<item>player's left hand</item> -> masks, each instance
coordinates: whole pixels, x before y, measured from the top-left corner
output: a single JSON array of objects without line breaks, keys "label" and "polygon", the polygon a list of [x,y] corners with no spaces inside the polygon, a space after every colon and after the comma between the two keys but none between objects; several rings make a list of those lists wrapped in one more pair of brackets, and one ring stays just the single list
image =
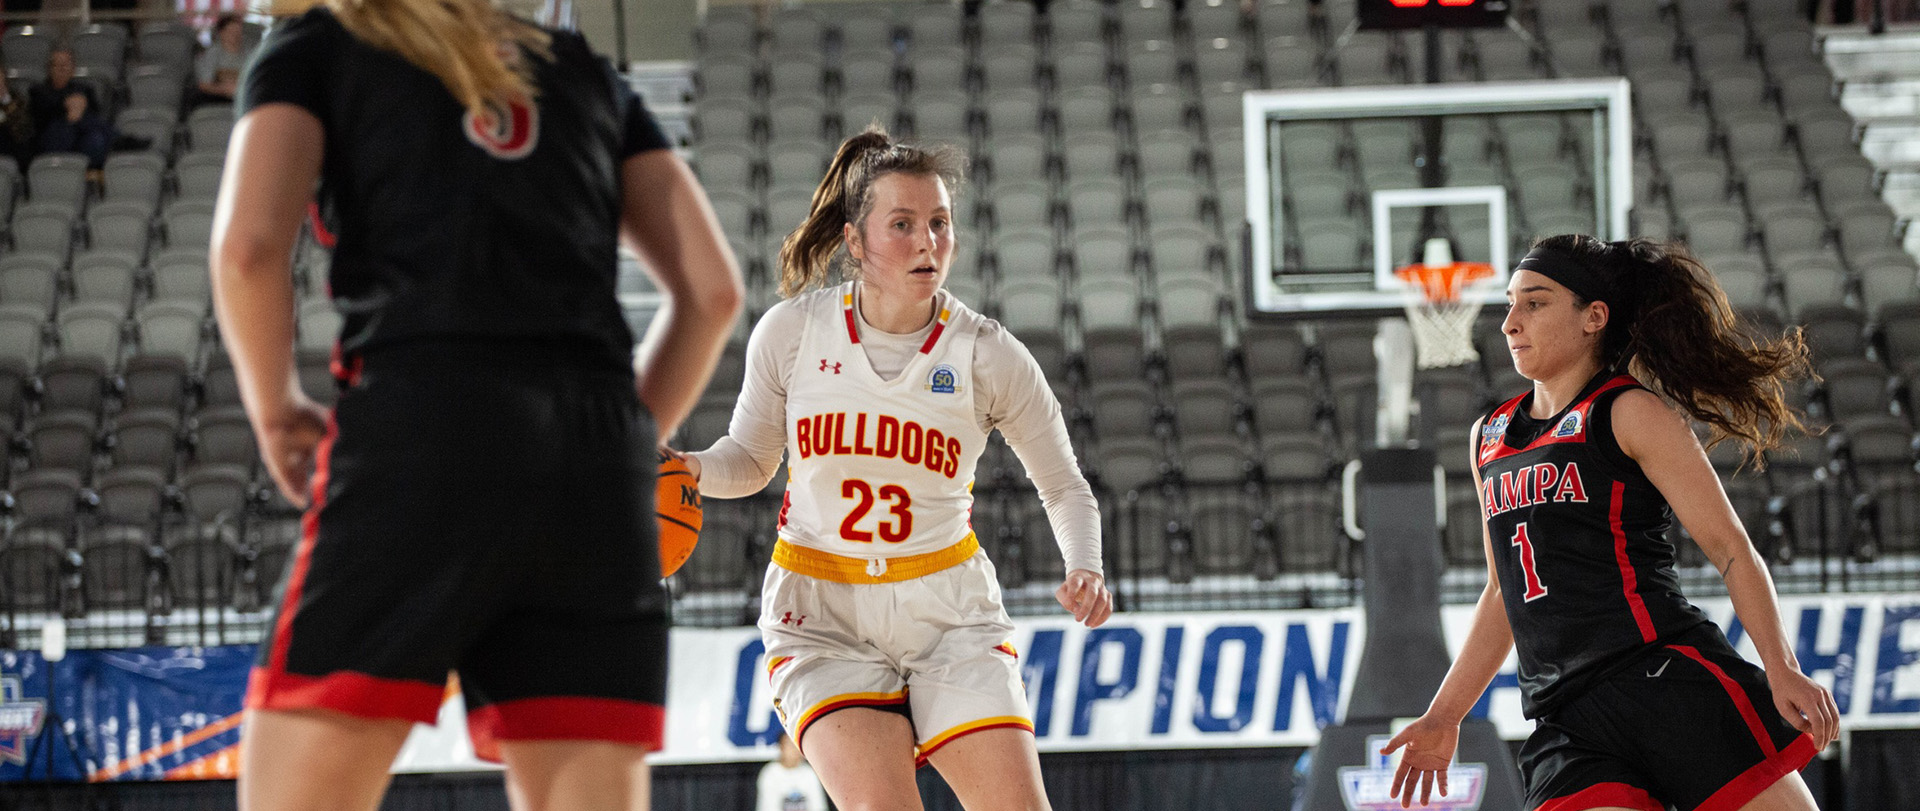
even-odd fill
[{"label": "player's left hand", "polygon": [[1074,615],[1075,620],[1090,628],[1100,626],[1111,616],[1113,608],[1112,594],[1107,588],[1101,575],[1086,569],[1075,569],[1068,573],[1063,583],[1056,591],[1056,598],[1063,607]]},{"label": "player's left hand", "polygon": [[1785,667],[1769,667],[1766,673],[1776,708],[1786,721],[1795,728],[1810,735],[1817,747],[1823,749],[1838,738],[1840,714],[1834,699],[1828,690],[1796,669]]}]

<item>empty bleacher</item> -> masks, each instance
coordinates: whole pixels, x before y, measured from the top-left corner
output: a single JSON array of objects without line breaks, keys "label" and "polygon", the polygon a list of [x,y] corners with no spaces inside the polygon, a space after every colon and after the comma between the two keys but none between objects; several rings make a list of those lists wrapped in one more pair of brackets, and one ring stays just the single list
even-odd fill
[{"label": "empty bleacher", "polygon": [[[710,7],[701,26],[691,155],[718,203],[753,288],[772,288],[778,240],[795,225],[835,143],[874,120],[901,135],[962,145],[976,161],[957,219],[965,252],[950,287],[1033,346],[1067,409],[1077,450],[1108,512],[1110,569],[1117,577],[1186,583],[1188,594],[1234,578],[1295,583],[1342,570],[1351,554],[1336,517],[1336,470],[1372,436],[1371,327],[1249,323],[1238,300],[1245,187],[1239,95],[1247,89],[1400,84],[1421,81],[1426,58],[1420,36],[1350,31],[1346,4],[1053,2],[1040,11],[1023,2],[988,2],[971,14],[947,5],[789,6],[758,16],[750,7]],[[1797,393],[1830,430],[1761,472],[1715,454],[1755,537],[1780,562],[1827,553],[1869,558],[1920,533],[1909,515],[1917,480],[1880,441],[1871,474],[1851,448],[1862,423],[1912,438],[1909,335],[1920,290],[1895,217],[1881,200],[1813,31],[1788,2],[1612,2],[1522,3],[1518,14],[1539,48],[1502,29],[1447,34],[1438,57],[1442,80],[1462,82],[1626,75],[1635,85],[1635,231],[1687,240],[1721,276],[1734,304],[1761,323],[1806,325],[1822,366],[1849,370]],[[1418,138],[1390,121],[1290,132],[1286,142],[1289,262],[1349,266],[1372,254],[1360,204],[1369,188],[1417,185]],[[1576,226],[1573,201],[1585,186],[1592,134],[1554,115],[1451,129],[1438,157],[1452,183],[1493,183],[1515,190],[1514,246]],[[1481,333],[1482,365],[1422,379],[1422,433],[1454,474],[1446,549],[1454,564],[1479,565],[1478,518],[1456,436],[1485,405],[1523,390],[1492,322]],[[996,559],[1052,558],[1041,520],[1007,523],[1034,498],[1010,457],[988,455],[978,476],[976,523]],[[703,448],[726,424],[720,412],[695,422],[682,444]],[[1832,518],[1831,532],[1801,532],[1813,511]],[[702,407],[724,413],[732,399],[717,391]]]},{"label": "empty bleacher", "polygon": [[[1371,437],[1373,365],[1369,324],[1250,322],[1240,300],[1245,189],[1239,95],[1243,90],[1415,82],[1426,59],[1420,37],[1346,32],[1349,9],[1306,2],[1143,4],[1056,0],[1043,11],[1019,2],[859,5],[709,8],[700,27],[690,154],[747,276],[752,319],[774,301],[778,242],[800,219],[834,145],[867,124],[964,147],[976,162],[957,215],[962,247],[948,287],[1021,337],[1044,368],[1066,411],[1076,450],[1105,508],[1108,570],[1127,607],[1241,607],[1341,603],[1354,589],[1354,552],[1339,525],[1338,471]],[[108,90],[121,131],[150,139],[151,149],[115,153],[97,183],[68,155],[0,168],[0,437],[6,518],[0,566],[0,633],[25,615],[121,616],[156,639],[182,610],[208,611],[249,640],[298,534],[297,516],[265,480],[209,310],[206,240],[230,119],[224,108],[181,109],[191,31],[153,24],[120,39],[105,26],[74,42],[87,78]],[[1806,326],[1824,380],[1791,392],[1828,430],[1796,441],[1759,471],[1721,450],[1712,456],[1743,519],[1788,589],[1808,566],[1869,566],[1920,551],[1913,380],[1920,375],[1920,286],[1900,237],[1810,28],[1782,2],[1598,0],[1521,4],[1519,15],[1542,48],[1499,30],[1447,35],[1438,61],[1448,82],[1623,75],[1635,82],[1635,231],[1690,241],[1752,321]],[[1412,183],[1420,140],[1392,125],[1338,127],[1288,140],[1288,210],[1299,264],[1347,262],[1372,250],[1356,204],[1370,188]],[[1453,130],[1439,155],[1452,180],[1514,188],[1516,243],[1561,226],[1585,178],[1560,168],[1595,146],[1568,123],[1547,115],[1536,121]],[[1491,317],[1478,330],[1482,364],[1420,376],[1418,437],[1435,445],[1449,474],[1445,555],[1463,571],[1480,566],[1479,520],[1462,449],[1472,415],[1521,389]],[[683,621],[749,622],[783,476],[764,495],[711,505],[701,549],[674,583]],[[1011,454],[996,446],[979,464],[973,525],[997,562],[1013,611],[1045,606],[1061,564],[1030,483]],[[311,395],[332,396],[325,358],[339,320],[325,301],[325,252],[305,245],[298,256],[300,373]],[[676,445],[701,449],[724,431],[739,381],[745,326]],[[19,26],[0,38],[14,81],[34,79],[52,34]]]}]

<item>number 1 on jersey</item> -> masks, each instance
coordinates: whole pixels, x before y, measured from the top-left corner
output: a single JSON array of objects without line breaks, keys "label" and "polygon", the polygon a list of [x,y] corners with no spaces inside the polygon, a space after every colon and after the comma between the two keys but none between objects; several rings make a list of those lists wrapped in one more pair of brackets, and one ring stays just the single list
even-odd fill
[{"label": "number 1 on jersey", "polygon": [[1547,595],[1548,589],[1542,584],[1536,568],[1534,548],[1528,533],[1528,526],[1525,521],[1517,525],[1511,544],[1520,548],[1519,560],[1523,571],[1526,588],[1523,601],[1529,602]]},{"label": "number 1 on jersey", "polygon": [[[860,529],[856,526],[872,509],[876,501],[875,489],[868,483],[858,479],[846,479],[842,485],[842,497],[858,501],[840,525],[843,540],[872,543],[875,533]],[[888,484],[878,488],[878,498],[892,502],[890,510],[896,521],[879,521],[875,527],[881,540],[891,543],[899,543],[910,537],[912,530],[911,500],[906,490],[898,485]]]}]

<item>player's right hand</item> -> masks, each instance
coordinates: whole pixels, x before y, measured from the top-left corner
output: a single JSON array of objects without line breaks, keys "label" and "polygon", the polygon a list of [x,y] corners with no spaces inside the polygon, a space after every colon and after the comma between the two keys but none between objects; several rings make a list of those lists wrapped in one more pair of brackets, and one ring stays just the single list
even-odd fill
[{"label": "player's right hand", "polygon": [[263,461],[282,495],[291,503],[303,509],[309,506],[311,479],[317,446],[327,432],[329,419],[328,410],[296,390],[285,403],[258,416],[255,430]]},{"label": "player's right hand", "polygon": [[1440,796],[1447,796],[1447,772],[1452,762],[1458,742],[1460,724],[1447,722],[1424,715],[1398,733],[1380,750],[1380,754],[1387,755],[1404,746],[1407,750],[1401,758],[1389,796],[1399,797],[1403,809],[1411,806],[1417,784],[1420,791],[1419,805],[1428,805],[1437,781]]}]

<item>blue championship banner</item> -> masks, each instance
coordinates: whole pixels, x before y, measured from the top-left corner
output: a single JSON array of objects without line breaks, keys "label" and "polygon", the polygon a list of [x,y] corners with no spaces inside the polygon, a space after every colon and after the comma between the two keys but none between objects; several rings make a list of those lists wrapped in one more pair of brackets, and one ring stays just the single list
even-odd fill
[{"label": "blue championship banner", "polygon": [[226,646],[211,648],[145,648],[110,650],[71,650],[60,662],[48,663],[36,652],[0,650],[0,781],[45,780],[79,781],[229,778],[236,774],[241,705],[255,646]]},{"label": "blue championship banner", "polygon": [[[1310,611],[1117,614],[1102,629],[1082,629],[1065,616],[1021,618],[1009,643],[1019,656],[1042,752],[1197,748],[1313,746],[1345,706],[1364,637],[1364,617],[1352,608]],[[55,702],[47,703],[46,666],[37,654],[0,650],[0,780],[41,779],[50,767],[56,779],[174,779],[233,775],[241,702],[252,646],[211,649],[76,650],[54,666]],[[1804,671],[1833,690],[1845,729],[1920,728],[1920,595],[1783,595],[1783,622]],[[758,632],[750,628],[676,629],[672,639],[667,747],[651,761],[672,764],[766,760],[779,733],[767,688],[766,663]],[[459,771],[491,767],[472,756],[458,694],[451,691],[435,726],[419,725],[395,762],[396,771]],[[1520,715],[1516,674],[1511,658],[1475,709],[1511,740],[1525,737],[1532,725]],[[1697,601],[1749,659],[1757,659],[1726,598]],[[1472,606],[1446,606],[1442,619],[1451,645],[1465,637]],[[47,736],[56,719],[66,735]]]}]

